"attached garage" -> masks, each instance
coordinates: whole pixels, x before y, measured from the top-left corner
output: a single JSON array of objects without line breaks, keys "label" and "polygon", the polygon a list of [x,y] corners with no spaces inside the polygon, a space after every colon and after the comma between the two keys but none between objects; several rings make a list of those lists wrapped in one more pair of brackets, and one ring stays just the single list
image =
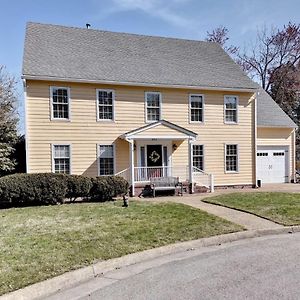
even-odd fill
[{"label": "attached garage", "polygon": [[261,180],[262,183],[282,183],[289,182],[289,152],[288,147],[284,147],[274,146],[272,147],[268,146],[259,146],[257,152],[257,180]]},{"label": "attached garage", "polygon": [[256,165],[256,176],[257,180],[261,180],[262,184],[267,183],[286,183],[294,180],[295,170],[295,131],[297,127],[295,123],[291,120],[277,104],[263,89],[260,89],[257,99],[257,142]]}]

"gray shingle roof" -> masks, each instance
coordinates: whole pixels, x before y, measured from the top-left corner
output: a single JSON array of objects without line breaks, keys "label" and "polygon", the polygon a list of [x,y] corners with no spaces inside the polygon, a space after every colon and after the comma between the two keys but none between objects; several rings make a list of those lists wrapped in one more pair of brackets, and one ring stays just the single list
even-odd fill
[{"label": "gray shingle roof", "polygon": [[266,127],[280,127],[297,128],[297,126],[292,120],[280,107],[264,89],[260,87],[259,90],[259,94],[257,98],[257,126]]},{"label": "gray shingle roof", "polygon": [[71,79],[93,80],[119,82],[152,84],[224,88],[255,89],[255,84],[247,77],[218,44],[210,42],[138,35],[97,30],[68,27],[35,23],[27,23],[23,67],[23,76],[52,77]]}]

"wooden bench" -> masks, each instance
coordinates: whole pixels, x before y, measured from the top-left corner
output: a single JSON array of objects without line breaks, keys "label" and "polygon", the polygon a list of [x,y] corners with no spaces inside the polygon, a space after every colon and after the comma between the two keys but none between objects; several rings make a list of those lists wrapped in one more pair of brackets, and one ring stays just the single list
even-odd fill
[{"label": "wooden bench", "polygon": [[182,183],[179,182],[179,178],[177,177],[152,177],[154,178],[150,178],[150,185],[152,190],[152,194],[154,198],[156,194],[156,191],[174,191],[174,195],[176,192],[177,189],[178,191],[178,195],[183,195],[183,187]]}]

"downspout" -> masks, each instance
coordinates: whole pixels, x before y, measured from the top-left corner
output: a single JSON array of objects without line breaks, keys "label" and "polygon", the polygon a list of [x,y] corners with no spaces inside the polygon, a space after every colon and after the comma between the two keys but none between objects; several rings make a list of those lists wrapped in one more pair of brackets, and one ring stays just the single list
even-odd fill
[{"label": "downspout", "polygon": [[259,91],[256,91],[255,95],[254,104],[254,159],[254,185],[257,189],[257,103],[259,95],[260,94]]},{"label": "downspout", "polygon": [[28,142],[28,123],[27,106],[27,86],[26,79],[23,78],[22,80],[23,82],[23,86],[24,104],[24,116],[25,134],[25,148],[26,166],[26,173],[28,173],[30,172],[29,163],[29,159]]},{"label": "downspout", "polygon": [[293,183],[296,183],[296,132],[297,128],[296,127],[293,131],[293,175],[292,177]]}]

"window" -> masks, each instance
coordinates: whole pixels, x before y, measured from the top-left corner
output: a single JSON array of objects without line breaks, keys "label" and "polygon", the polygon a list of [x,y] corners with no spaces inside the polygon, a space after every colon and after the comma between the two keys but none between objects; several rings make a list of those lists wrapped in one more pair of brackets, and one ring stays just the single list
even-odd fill
[{"label": "window", "polygon": [[113,145],[99,145],[99,175],[113,175],[114,173],[114,149]]},{"label": "window", "polygon": [[193,167],[195,167],[201,170],[204,170],[204,149],[203,145],[193,145]]},{"label": "window", "polygon": [[61,173],[70,174],[70,145],[53,145],[53,172],[56,173]]},{"label": "window", "polygon": [[235,96],[225,96],[224,99],[225,120],[225,123],[237,123],[238,121],[238,98]]},{"label": "window", "polygon": [[115,96],[113,90],[97,90],[98,113],[98,120],[114,120],[114,100]]},{"label": "window", "polygon": [[238,145],[226,145],[226,172],[238,172]]},{"label": "window", "polygon": [[146,122],[150,122],[159,121],[161,118],[161,94],[157,92],[147,92],[145,93],[146,109]]},{"label": "window", "polygon": [[51,103],[52,109],[52,119],[61,119],[68,120],[69,118],[69,90],[68,88],[60,87],[51,87],[51,99],[52,105]]},{"label": "window", "polygon": [[190,122],[203,122],[203,108],[204,102],[203,95],[193,94],[192,93],[189,97],[189,101],[190,117]]}]

